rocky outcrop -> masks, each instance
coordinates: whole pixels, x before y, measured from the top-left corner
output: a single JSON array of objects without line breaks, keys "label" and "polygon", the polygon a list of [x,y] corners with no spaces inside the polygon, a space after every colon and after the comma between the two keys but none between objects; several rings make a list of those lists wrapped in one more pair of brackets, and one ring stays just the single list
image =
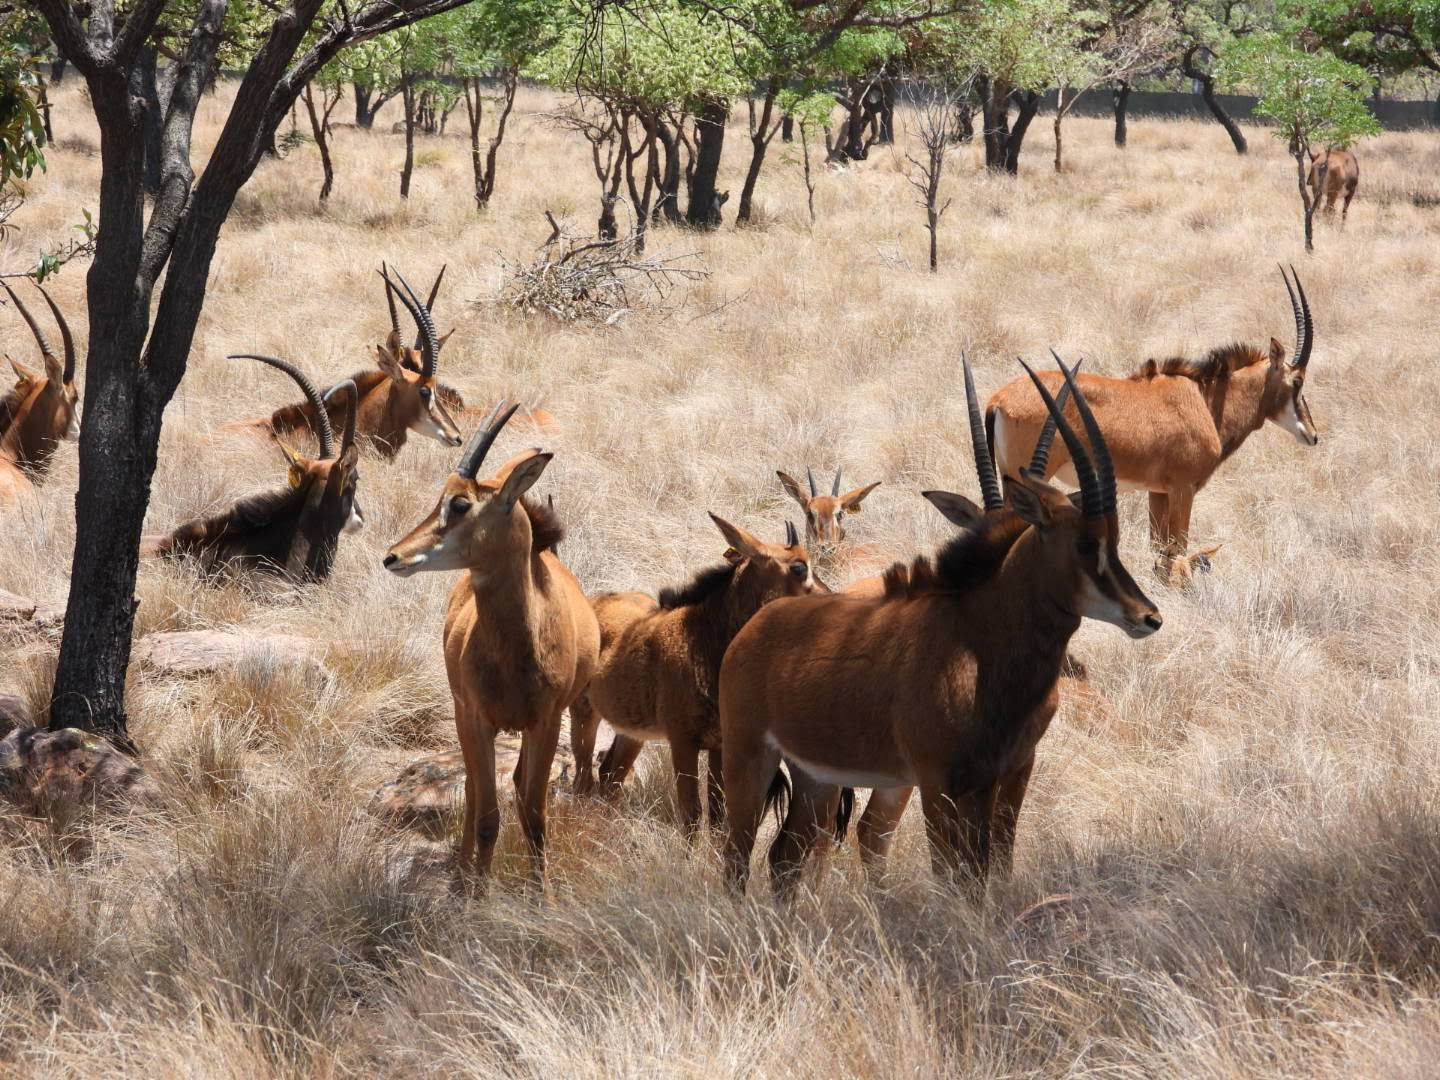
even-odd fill
[{"label": "rocky outcrop", "polygon": [[60,801],[78,801],[114,805],[149,800],[156,792],[142,766],[101,737],[73,728],[52,731],[34,726],[14,729],[0,741],[0,797],[29,813],[38,813]]}]

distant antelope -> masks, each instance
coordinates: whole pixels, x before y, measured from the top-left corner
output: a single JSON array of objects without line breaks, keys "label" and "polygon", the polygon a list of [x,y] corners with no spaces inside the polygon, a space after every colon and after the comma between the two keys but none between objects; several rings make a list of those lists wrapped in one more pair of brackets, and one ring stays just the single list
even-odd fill
[{"label": "distant antelope", "polygon": [[[719,777],[722,750],[716,709],[717,683],[721,659],[728,644],[753,614],[775,598],[809,594],[815,589],[806,552],[793,525],[788,523],[785,545],[768,544],[713,514],[709,515],[729,544],[724,563],[701,571],[684,587],[661,590],[658,605],[643,593],[604,594],[593,601],[602,636],[599,666],[582,701],[572,708],[572,731],[587,732],[591,748],[600,716],[620,733],[601,768],[601,784],[618,787],[645,741],[667,739],[676,775],[678,813],[687,835],[697,830],[700,821],[699,756],[702,749],[709,754],[711,826],[717,826],[721,816]],[[588,754],[583,764],[577,757],[577,792],[590,789]]]},{"label": "distant antelope", "polygon": [[[1286,363],[1284,346],[1272,337],[1268,351],[1240,343],[1217,348],[1198,362],[1182,358],[1146,362],[1126,379],[1086,374],[1079,378],[1113,453],[1118,481],[1124,488],[1150,491],[1150,543],[1159,554],[1158,571],[1184,581],[1195,567],[1208,568],[1209,550],[1187,558],[1191,512],[1195,495],[1250,435],[1269,421],[1291,433],[1302,445],[1315,446],[1319,439],[1303,390],[1313,344],[1313,321],[1302,285],[1285,277],[1295,318],[1297,342],[1294,361]],[[1045,419],[1044,406],[1027,381],[1015,380],[998,390],[987,403],[986,421],[1001,474],[1016,477]],[[1073,484],[1076,478],[1065,450],[1060,446],[1046,473]],[[1057,386],[1057,375],[1042,376],[1051,387]]]},{"label": "distant antelope", "polygon": [[818,546],[824,549],[834,549],[845,539],[844,519],[846,514],[859,514],[863,500],[881,483],[874,483],[841,493],[842,471],[837,468],[829,495],[820,495],[811,470],[806,466],[808,494],[792,476],[778,469],[776,474],[787,494],[800,505],[805,516],[805,536],[807,546]]},{"label": "distant antelope", "polygon": [[331,573],[341,534],[357,532],[363,525],[363,515],[356,496],[359,478],[355,440],[357,390],[349,379],[328,390],[329,396],[345,398],[343,437],[337,454],[325,400],[297,367],[275,357],[245,354],[228,358],[256,360],[282,371],[294,379],[312,405],[318,421],[319,458],[307,460],[281,441],[279,445],[289,464],[288,487],[242,499],[223,514],[188,522],[162,537],[148,538],[141,547],[144,555],[196,558],[206,572],[229,569],[277,571],[297,581],[324,581]]},{"label": "distant antelope", "polygon": [[[351,375],[360,398],[357,416],[357,433],[383,457],[393,460],[412,432],[451,446],[460,446],[462,439],[451,410],[462,411],[464,404],[458,392],[435,379],[436,360],[450,334],[438,337],[431,311],[445,273],[445,266],[436,277],[427,302],[423,303],[398,271],[395,275],[403,288],[395,286],[386,267],[381,270],[392,329],[385,342],[376,346],[377,367]],[[257,423],[280,437],[313,427],[314,405],[306,401],[277,409],[268,420]],[[406,347],[401,334],[395,301],[396,296],[411,315],[417,327],[414,347]],[[337,407],[331,406],[331,426],[340,421]]]},{"label": "distant antelope", "polygon": [[444,630],[444,654],[454,703],[457,732],[466,767],[466,802],[458,862],[464,871],[477,856],[480,874],[488,874],[501,822],[496,789],[495,737],[500,731],[522,731],[522,749],[514,776],[518,816],[530,849],[533,875],[543,874],[546,797],[563,714],[588,685],[596,667],[600,635],[594,612],[575,578],[552,550],[563,537],[559,522],[543,504],[525,497],[554,455],[530,448],[505,463],[491,480],[477,480],[478,471],[494,441],[518,405],[500,414],[501,402],[472,437],[453,474],[444,483],[436,509],[384,556],[384,567],[403,578],[420,571],[466,571],[451,590]]},{"label": "distant antelope", "polygon": [[1138,640],[1161,628],[1161,615],[1132,579],[1119,557],[1114,472],[1107,445],[1079,388],[1071,386],[1092,450],[1087,451],[1037,377],[1037,385],[1077,466],[1081,482],[1078,503],[1043,480],[1021,473],[1011,485],[1012,514],[1002,513],[999,484],[972,408],[972,440],[977,449],[986,509],[971,506],[975,527],[961,532],[932,559],[892,568],[880,599],[837,595],[776,600],[762,609],[735,638],[721,663],[720,704],[728,830],[725,871],[732,886],[743,891],[760,817],[777,790],[782,756],[789,764],[794,791],[782,830],[769,853],[773,879],[782,894],[791,890],[844,787],[920,788],[936,875],[968,874],[981,881],[993,860],[1008,869],[1016,819],[1029,781],[1036,747],[1057,708],[1056,687],[1068,642],[1084,616],[1110,622]]},{"label": "distant antelope", "polygon": [[14,360],[9,360],[18,380],[13,389],[0,402],[0,435],[6,439],[10,448],[6,456],[14,466],[37,478],[44,476],[51,457],[62,441],[74,441],[79,435],[78,393],[74,383],[76,356],[74,341],[64,316],[44,288],[36,282],[36,287],[52,312],[60,331],[64,352],[63,365],[48,338],[8,282],[0,280],[6,292],[29,327],[40,349],[44,367],[43,375]]},{"label": "distant antelope", "polygon": [[1333,214],[1336,201],[1343,191],[1342,223],[1348,216],[1348,208],[1358,189],[1359,173],[1358,161],[1353,153],[1346,149],[1330,149],[1323,151],[1310,151],[1311,166],[1307,180],[1312,192],[1312,206],[1318,209],[1322,197],[1326,200],[1325,211]]}]

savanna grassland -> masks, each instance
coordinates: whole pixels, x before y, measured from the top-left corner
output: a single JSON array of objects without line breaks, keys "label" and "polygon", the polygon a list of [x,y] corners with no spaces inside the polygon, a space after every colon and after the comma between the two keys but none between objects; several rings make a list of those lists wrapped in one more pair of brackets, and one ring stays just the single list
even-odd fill
[{"label": "savanna grassland", "polygon": [[[1141,643],[1088,623],[1074,641],[1095,693],[1067,698],[1045,742],[1020,828],[1016,873],[979,907],[932,884],[918,808],[911,808],[885,882],[867,886],[850,843],[827,861],[793,911],[776,910],[758,879],[744,905],[727,897],[708,842],[689,852],[670,819],[666,755],[654,749],[618,808],[553,795],[549,879],[543,895],[527,889],[509,801],[497,884],[486,897],[450,892],[443,870],[409,872],[413,842],[366,812],[371,793],[411,758],[454,741],[439,635],[449,574],[392,579],[379,558],[429,510],[456,452],[413,437],[394,463],[362,462],[363,533],[343,539],[335,575],[325,586],[202,585],[186,567],[143,567],[137,633],[198,627],[295,634],[320,642],[326,673],[274,654],[198,680],[132,673],[131,723],[161,797],[134,813],[0,814],[0,1073],[17,1076],[941,1076],[1431,1076],[1440,1050],[1440,467],[1435,346],[1440,326],[1440,212],[1411,204],[1440,171],[1435,133],[1389,134],[1361,145],[1362,186],[1346,229],[1322,223],[1314,257],[1303,256],[1293,162],[1266,132],[1238,159],[1216,125],[1135,118],[1125,152],[1100,120],[1068,121],[1066,172],[1052,173],[1048,124],[1033,129],[1018,180],[985,175],[978,146],[952,152],[938,275],[928,273],[922,213],[904,176],[904,145],[819,177],[811,228],[797,148],[776,144],[761,180],[755,227],[704,234],[657,228],[652,251],[695,254],[710,276],[605,326],[565,325],[494,304],[506,260],[528,260],[547,235],[546,208],[588,233],[599,208],[586,145],[541,118],[554,99],[522,90],[491,208],[475,214],[462,116],[446,137],[421,139],[412,198],[399,200],[393,104],[372,132],[337,129],[337,192],[322,210],[314,146],[260,166],[223,234],[189,371],[168,414],[147,531],[160,531],[285,476],[275,447],[216,429],[295,398],[284,378],[226,353],[281,353],[326,383],[367,365],[387,325],[376,269],[386,259],[416,283],[450,264],[437,321],[457,327],[439,371],[479,405],[506,393],[554,414],[554,431],[506,430],[498,460],[538,439],[557,456],[536,491],[553,494],[570,531],[560,551],[587,589],[659,589],[720,556],[708,509],[775,540],[796,510],[774,481],[775,468],[883,482],[848,526],[861,552],[821,571],[835,585],[933,546],[950,532],[917,489],[975,490],[957,363],[966,348],[986,394],[1052,346],[1096,372],[1125,373],[1143,358],[1294,335],[1277,261],[1296,262],[1316,313],[1317,342],[1306,389],[1322,439],[1307,449],[1273,426],[1255,435],[1196,501],[1195,543],[1223,543],[1213,574],[1178,592],[1150,574],[1142,496],[1122,496],[1126,560],[1165,615],[1164,631]],[[0,258],[22,268],[97,203],[98,141],[74,79],[58,92],[57,143]],[[68,443],[34,506],[0,518],[0,588],[54,602],[66,595],[77,451]],[[54,643],[32,638],[1,645],[0,687],[43,702]],[[84,345],[83,266],[53,280]],[[748,143],[733,127],[722,185],[738,191]],[[7,351],[33,361],[31,339],[10,310],[2,314]],[[196,145],[214,140],[230,95],[202,105]],[[1055,918],[1015,918],[1036,900],[1074,893]]]}]

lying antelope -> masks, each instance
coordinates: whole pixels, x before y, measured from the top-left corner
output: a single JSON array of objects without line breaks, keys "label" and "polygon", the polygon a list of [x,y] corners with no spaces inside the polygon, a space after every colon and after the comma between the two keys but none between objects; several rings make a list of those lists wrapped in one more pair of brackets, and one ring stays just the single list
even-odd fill
[{"label": "lying antelope", "polygon": [[341,534],[359,531],[364,517],[356,497],[358,482],[358,451],[355,443],[357,388],[349,379],[328,390],[329,398],[345,397],[343,438],[337,454],[326,401],[298,368],[276,357],[244,354],[228,358],[257,360],[290,375],[311,403],[318,423],[319,458],[306,459],[281,441],[280,446],[289,464],[288,487],[244,498],[222,514],[185,523],[166,536],[147,539],[142,546],[142,554],[196,559],[207,574],[226,569],[276,571],[296,581],[321,581],[330,575]]},{"label": "lying antelope", "polygon": [[1343,191],[1342,223],[1348,216],[1348,208],[1358,188],[1359,174],[1358,161],[1353,153],[1346,149],[1328,149],[1322,152],[1310,151],[1311,165],[1307,179],[1312,195],[1312,206],[1318,208],[1322,197],[1326,200],[1325,212],[1333,214],[1336,201]]},{"label": "lying antelope", "polygon": [[783,488],[790,497],[799,504],[805,516],[805,536],[807,546],[834,550],[845,538],[844,518],[846,514],[859,514],[864,499],[881,484],[877,482],[841,493],[842,472],[837,468],[829,495],[819,495],[812,471],[807,467],[808,496],[795,479],[783,471],[777,470],[777,475]]},{"label": "lying antelope", "polygon": [[[437,356],[450,335],[438,337],[431,312],[446,268],[442,267],[433,284],[428,301],[423,303],[397,270],[398,286],[393,282],[386,267],[381,270],[392,328],[385,342],[376,346],[377,367],[355,373],[350,379],[356,386],[359,397],[357,424],[358,436],[385,458],[394,459],[412,432],[451,446],[460,446],[462,439],[451,410],[462,411],[465,405],[458,392],[435,378]],[[241,426],[257,426],[281,437],[315,427],[314,405],[309,400],[277,409],[267,421],[257,421]],[[395,301],[397,296],[416,324],[414,347],[406,347],[401,334]],[[340,422],[337,407],[331,407],[331,426]]]},{"label": "lying antelope", "polygon": [[[1307,298],[1297,276],[1293,286],[1282,270],[1294,313],[1297,340],[1294,361],[1286,363],[1284,346],[1272,337],[1268,351],[1240,343],[1218,348],[1201,360],[1148,361],[1126,379],[1087,374],[1079,378],[1113,453],[1118,481],[1124,488],[1150,491],[1150,536],[1161,575],[1186,580],[1194,568],[1207,569],[1213,549],[1187,558],[1191,512],[1195,495],[1251,434],[1269,421],[1289,432],[1303,445],[1316,446],[1319,438],[1302,390],[1313,345],[1313,322]],[[1001,474],[1016,477],[1045,419],[1044,405],[1025,380],[1016,380],[999,389],[987,402],[986,425]],[[1047,472],[1073,485],[1076,475],[1064,448],[1059,446]],[[1057,375],[1043,376],[1050,388],[1058,385]]]},{"label": "lying antelope", "polygon": [[[738,634],[721,662],[720,706],[728,828],[725,871],[732,886],[743,892],[757,830],[768,801],[777,793],[781,757],[789,762],[794,796],[769,858],[776,889],[788,894],[845,787],[920,788],[936,875],[984,877],[993,858],[1004,870],[1038,743],[1057,707],[1056,687],[1068,642],[1084,616],[1110,622],[1138,640],[1161,628],[1161,615],[1128,574],[1119,556],[1114,472],[1106,442],[1081,392],[1065,369],[1091,446],[1087,451],[1038,377],[1036,382],[1082,480],[1078,503],[1040,478],[1022,472],[1010,485],[1013,514],[1001,512],[1000,484],[986,452],[978,462],[986,508],[970,507],[975,526],[961,532],[933,557],[891,569],[883,597],[823,596],[777,600],[763,608]],[[977,409],[972,409],[972,439],[978,451],[984,446]]]},{"label": "lying antelope", "polygon": [[543,872],[547,790],[564,712],[581,695],[596,669],[600,635],[595,616],[576,579],[552,550],[563,536],[559,522],[545,506],[525,496],[554,455],[533,448],[506,462],[491,480],[476,479],[490,447],[518,406],[501,413],[498,404],[468,443],[453,475],[446,480],[434,511],[385,555],[383,566],[403,578],[421,571],[466,571],[451,591],[444,631],[444,654],[454,703],[457,732],[466,767],[466,801],[458,864],[465,871],[477,855],[480,874],[488,874],[500,826],[494,742],[499,731],[521,731],[522,749],[514,776],[517,812],[530,849],[532,873],[538,878]]},{"label": "lying antelope", "polygon": [[[717,683],[721,659],[729,642],[754,613],[777,597],[809,594],[815,589],[806,552],[793,525],[788,523],[785,545],[768,544],[713,514],[709,515],[729,545],[724,563],[701,571],[684,587],[662,590],[657,603],[638,593],[604,594],[593,601],[601,632],[600,664],[584,698],[572,710],[572,735],[580,732],[580,746],[593,750],[594,733],[601,716],[619,733],[601,768],[601,785],[617,788],[646,741],[667,739],[676,775],[678,811],[683,829],[692,835],[700,822],[699,754],[708,751],[710,825],[717,827],[722,814],[720,785],[721,746],[716,707]],[[577,791],[590,790],[589,753],[582,762],[577,752]]]},{"label": "lying antelope", "polygon": [[44,367],[43,375],[11,358],[10,363],[17,377],[16,385],[0,402],[0,436],[4,437],[10,449],[3,455],[12,467],[37,478],[43,476],[60,442],[76,440],[79,434],[78,392],[74,383],[76,352],[72,334],[61,311],[43,287],[36,283],[36,287],[52,312],[60,331],[64,352],[63,364],[44,332],[8,282],[0,280],[6,292],[29,327],[39,347]]}]

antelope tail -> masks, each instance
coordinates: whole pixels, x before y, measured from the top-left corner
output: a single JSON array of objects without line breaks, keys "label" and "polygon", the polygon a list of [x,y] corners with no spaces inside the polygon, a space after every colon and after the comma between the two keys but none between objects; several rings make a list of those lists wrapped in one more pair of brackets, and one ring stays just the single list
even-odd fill
[{"label": "antelope tail", "polygon": [[996,462],[995,453],[996,448],[995,437],[995,408],[992,406],[985,411],[984,420],[985,437],[991,461],[996,463],[997,472],[1003,473],[1003,464]]},{"label": "antelope tail", "polygon": [[843,843],[848,831],[855,805],[856,796],[854,787],[846,787],[841,790],[834,826],[833,835],[837,845]]},{"label": "antelope tail", "polygon": [[793,796],[792,784],[782,767],[777,766],[775,775],[767,791],[764,804],[764,810],[773,811],[777,824],[783,826],[784,819],[788,814],[789,805]]}]

